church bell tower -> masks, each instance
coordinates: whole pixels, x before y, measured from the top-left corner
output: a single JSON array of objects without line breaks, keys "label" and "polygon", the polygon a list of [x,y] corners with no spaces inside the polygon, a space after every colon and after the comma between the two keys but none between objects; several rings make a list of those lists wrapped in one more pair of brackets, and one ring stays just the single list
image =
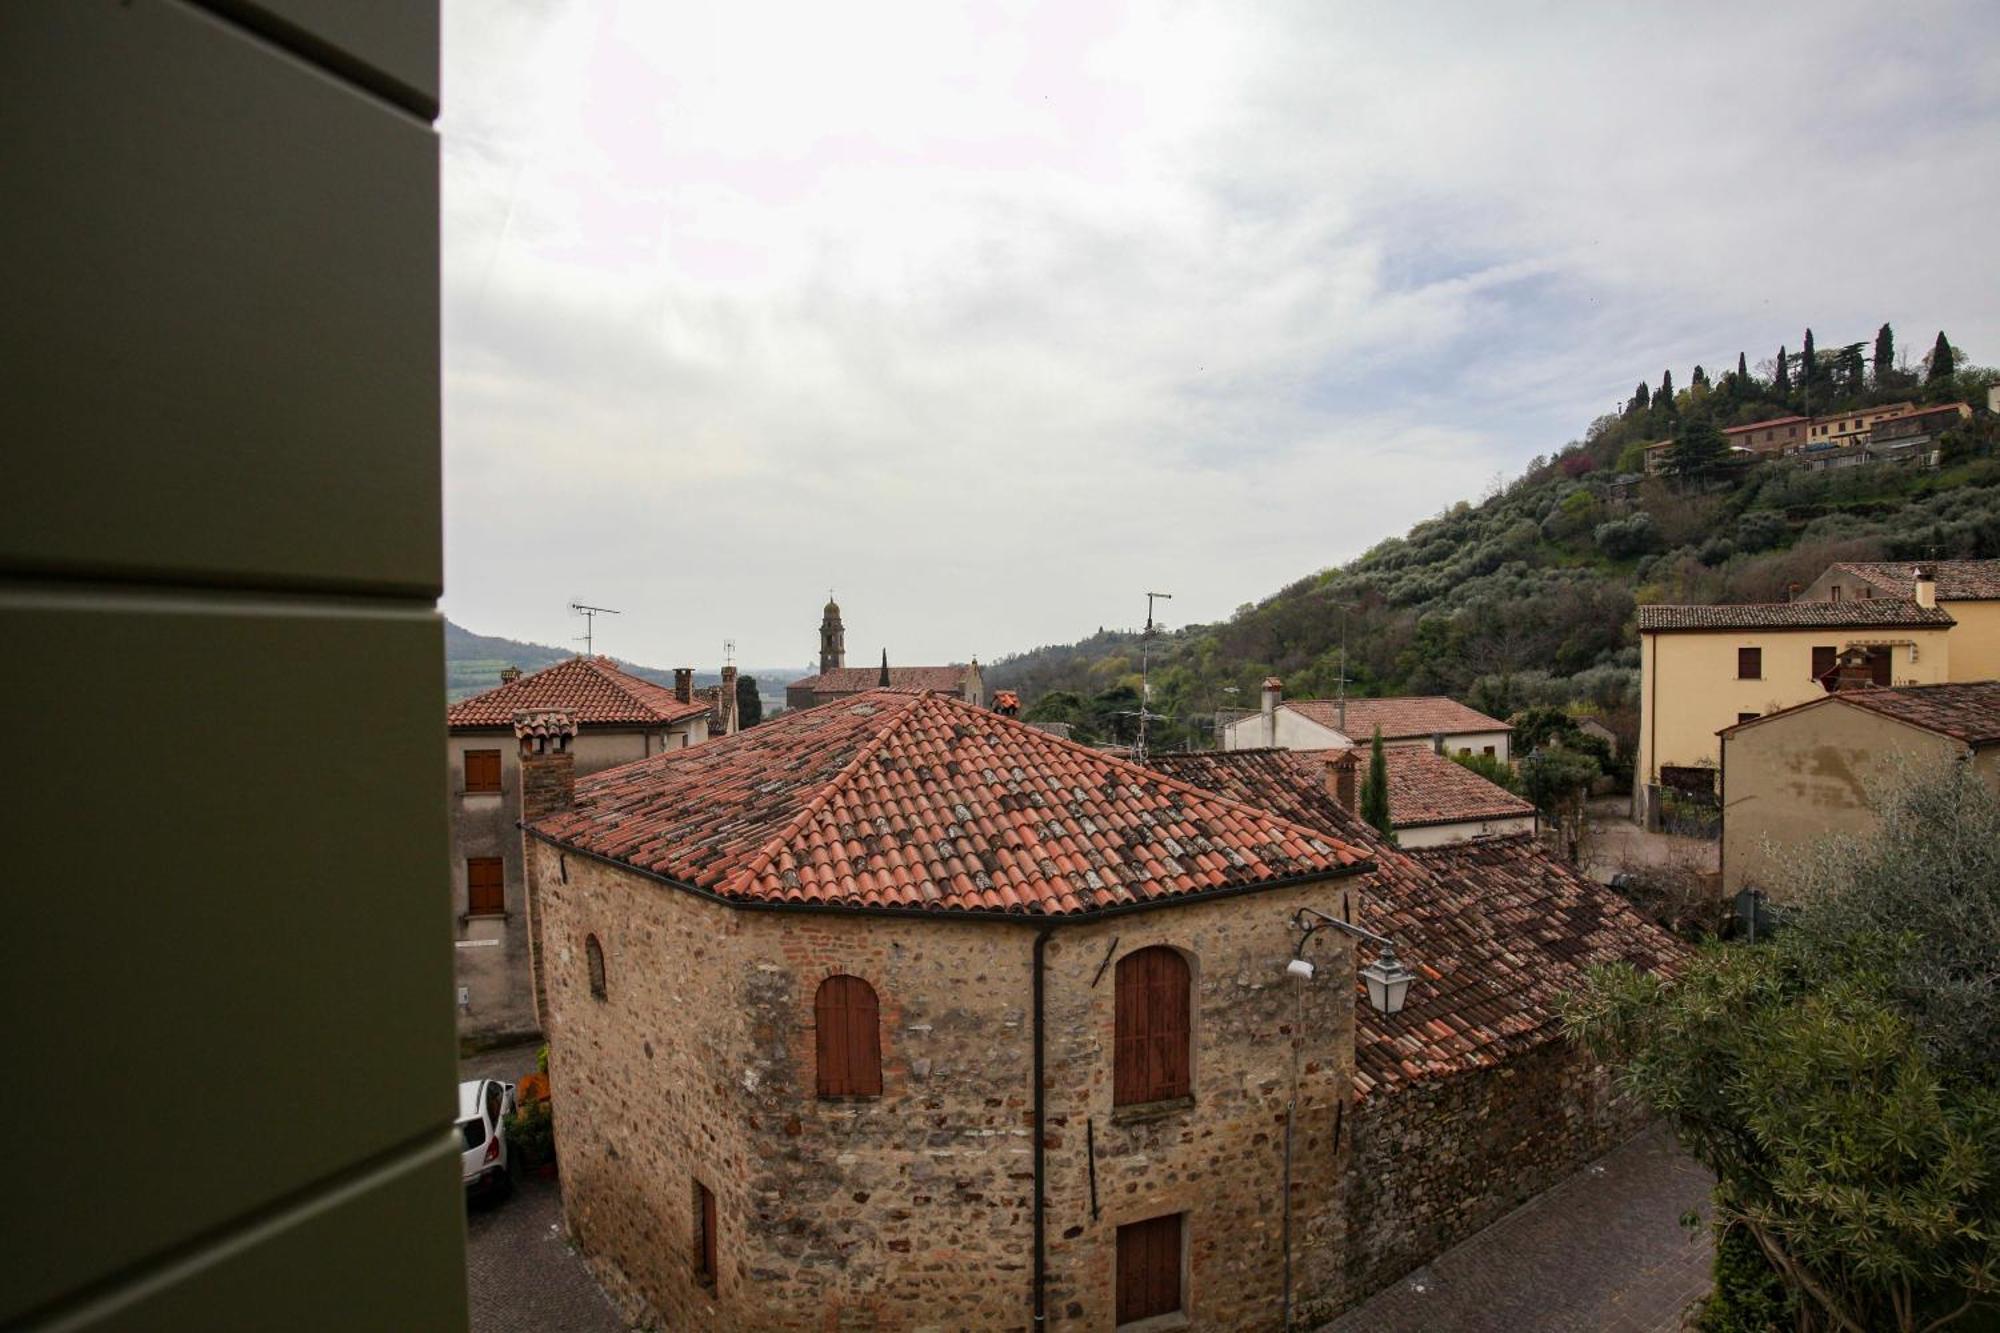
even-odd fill
[{"label": "church bell tower", "polygon": [[840,608],[830,596],[824,608],[820,631],[820,669],[821,673],[844,666],[844,629],[841,618]]}]

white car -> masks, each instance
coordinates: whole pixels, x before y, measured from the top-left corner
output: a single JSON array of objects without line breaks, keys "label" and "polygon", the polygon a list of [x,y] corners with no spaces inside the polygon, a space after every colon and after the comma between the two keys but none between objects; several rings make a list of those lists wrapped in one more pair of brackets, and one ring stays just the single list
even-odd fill
[{"label": "white car", "polygon": [[467,1190],[505,1189],[510,1185],[509,1154],[504,1131],[504,1118],[514,1110],[514,1085],[491,1079],[462,1081],[459,1085],[459,1128],[462,1139],[462,1177]]}]

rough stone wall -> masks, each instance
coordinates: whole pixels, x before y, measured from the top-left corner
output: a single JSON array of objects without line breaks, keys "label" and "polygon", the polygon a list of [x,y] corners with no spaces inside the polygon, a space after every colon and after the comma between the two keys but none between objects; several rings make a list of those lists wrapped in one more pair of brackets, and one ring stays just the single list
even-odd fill
[{"label": "rough stone wall", "polygon": [[1336,1302],[1317,1312],[1328,1316],[1380,1289],[1491,1223],[1644,1128],[1645,1109],[1615,1091],[1608,1071],[1558,1037],[1501,1065],[1375,1094],[1357,1104],[1352,1121],[1351,1157],[1340,1189],[1347,1222],[1343,1288]]},{"label": "rough stone wall", "polygon": [[[574,855],[533,847],[546,913],[551,1045],[566,1214],[577,1240],[636,1313],[717,1329],[1027,1328],[1032,1308],[1031,927],[990,922],[737,911]],[[1047,946],[1047,1220],[1050,1322],[1077,1328],[1112,1327],[1116,1226],[1174,1211],[1188,1214],[1187,1309],[1205,1327],[1280,1327],[1285,1107],[1293,1092],[1293,1034],[1303,1034],[1294,1158],[1294,1274],[1298,1300],[1327,1299],[1343,1285],[1335,1123],[1352,1082],[1353,953],[1325,946],[1312,983],[1286,982],[1290,915],[1301,902],[1339,911],[1338,882],[1199,903],[1059,928]],[[1191,957],[1195,992],[1194,1101],[1139,1117],[1112,1111],[1115,958],[1151,944],[1169,944]],[[884,1084],[881,1098],[825,1102],[815,1095],[813,1001],[820,980],[840,972],[867,979],[880,1001]],[[699,1176],[718,1197],[720,1274],[712,1292],[692,1278],[692,1180]],[[583,964],[584,933],[596,932],[606,953],[608,998],[590,997]],[[1098,1214],[1089,1203],[1094,1139]]]}]

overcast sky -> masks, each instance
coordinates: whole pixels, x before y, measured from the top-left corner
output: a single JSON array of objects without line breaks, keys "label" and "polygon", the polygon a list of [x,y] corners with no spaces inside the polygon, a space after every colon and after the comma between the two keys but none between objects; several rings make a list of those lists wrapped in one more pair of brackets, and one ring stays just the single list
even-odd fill
[{"label": "overcast sky", "polygon": [[1640,379],[1767,358],[1811,323],[1821,347],[1868,337],[1887,318],[1915,359],[1942,326],[1981,363],[2000,361],[2000,5],[1673,5],[1651,19],[1600,5],[802,4],[445,0],[443,141],[447,613],[474,630],[557,643],[582,630],[563,608],[575,597],[624,611],[600,626],[600,648],[649,664],[715,666],[727,638],[749,665],[806,665],[829,587],[844,606],[851,661],[981,660],[1141,620],[1148,588],[1173,593],[1168,622],[1207,621],[1354,554],[1575,438]]}]

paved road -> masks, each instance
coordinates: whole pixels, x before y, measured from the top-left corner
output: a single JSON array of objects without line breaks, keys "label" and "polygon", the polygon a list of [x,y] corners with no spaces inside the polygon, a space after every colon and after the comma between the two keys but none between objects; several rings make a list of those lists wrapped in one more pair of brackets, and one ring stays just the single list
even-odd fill
[{"label": "paved road", "polygon": [[[467,1201],[467,1261],[473,1333],[626,1333],[627,1327],[563,1235],[558,1182],[530,1176],[520,1178],[511,1197]],[[497,1077],[512,1081],[535,1068],[536,1045],[487,1052],[461,1061],[461,1078]]]},{"label": "paved road", "polygon": [[1680,1152],[1664,1129],[1656,1126],[1336,1320],[1321,1333],[1435,1333],[1515,1333],[1521,1329],[1558,1333],[1675,1333],[1685,1306],[1709,1290],[1711,1246],[1705,1232],[1690,1235],[1677,1221],[1687,1209],[1698,1207],[1706,1214],[1711,1179],[1703,1168]]}]

